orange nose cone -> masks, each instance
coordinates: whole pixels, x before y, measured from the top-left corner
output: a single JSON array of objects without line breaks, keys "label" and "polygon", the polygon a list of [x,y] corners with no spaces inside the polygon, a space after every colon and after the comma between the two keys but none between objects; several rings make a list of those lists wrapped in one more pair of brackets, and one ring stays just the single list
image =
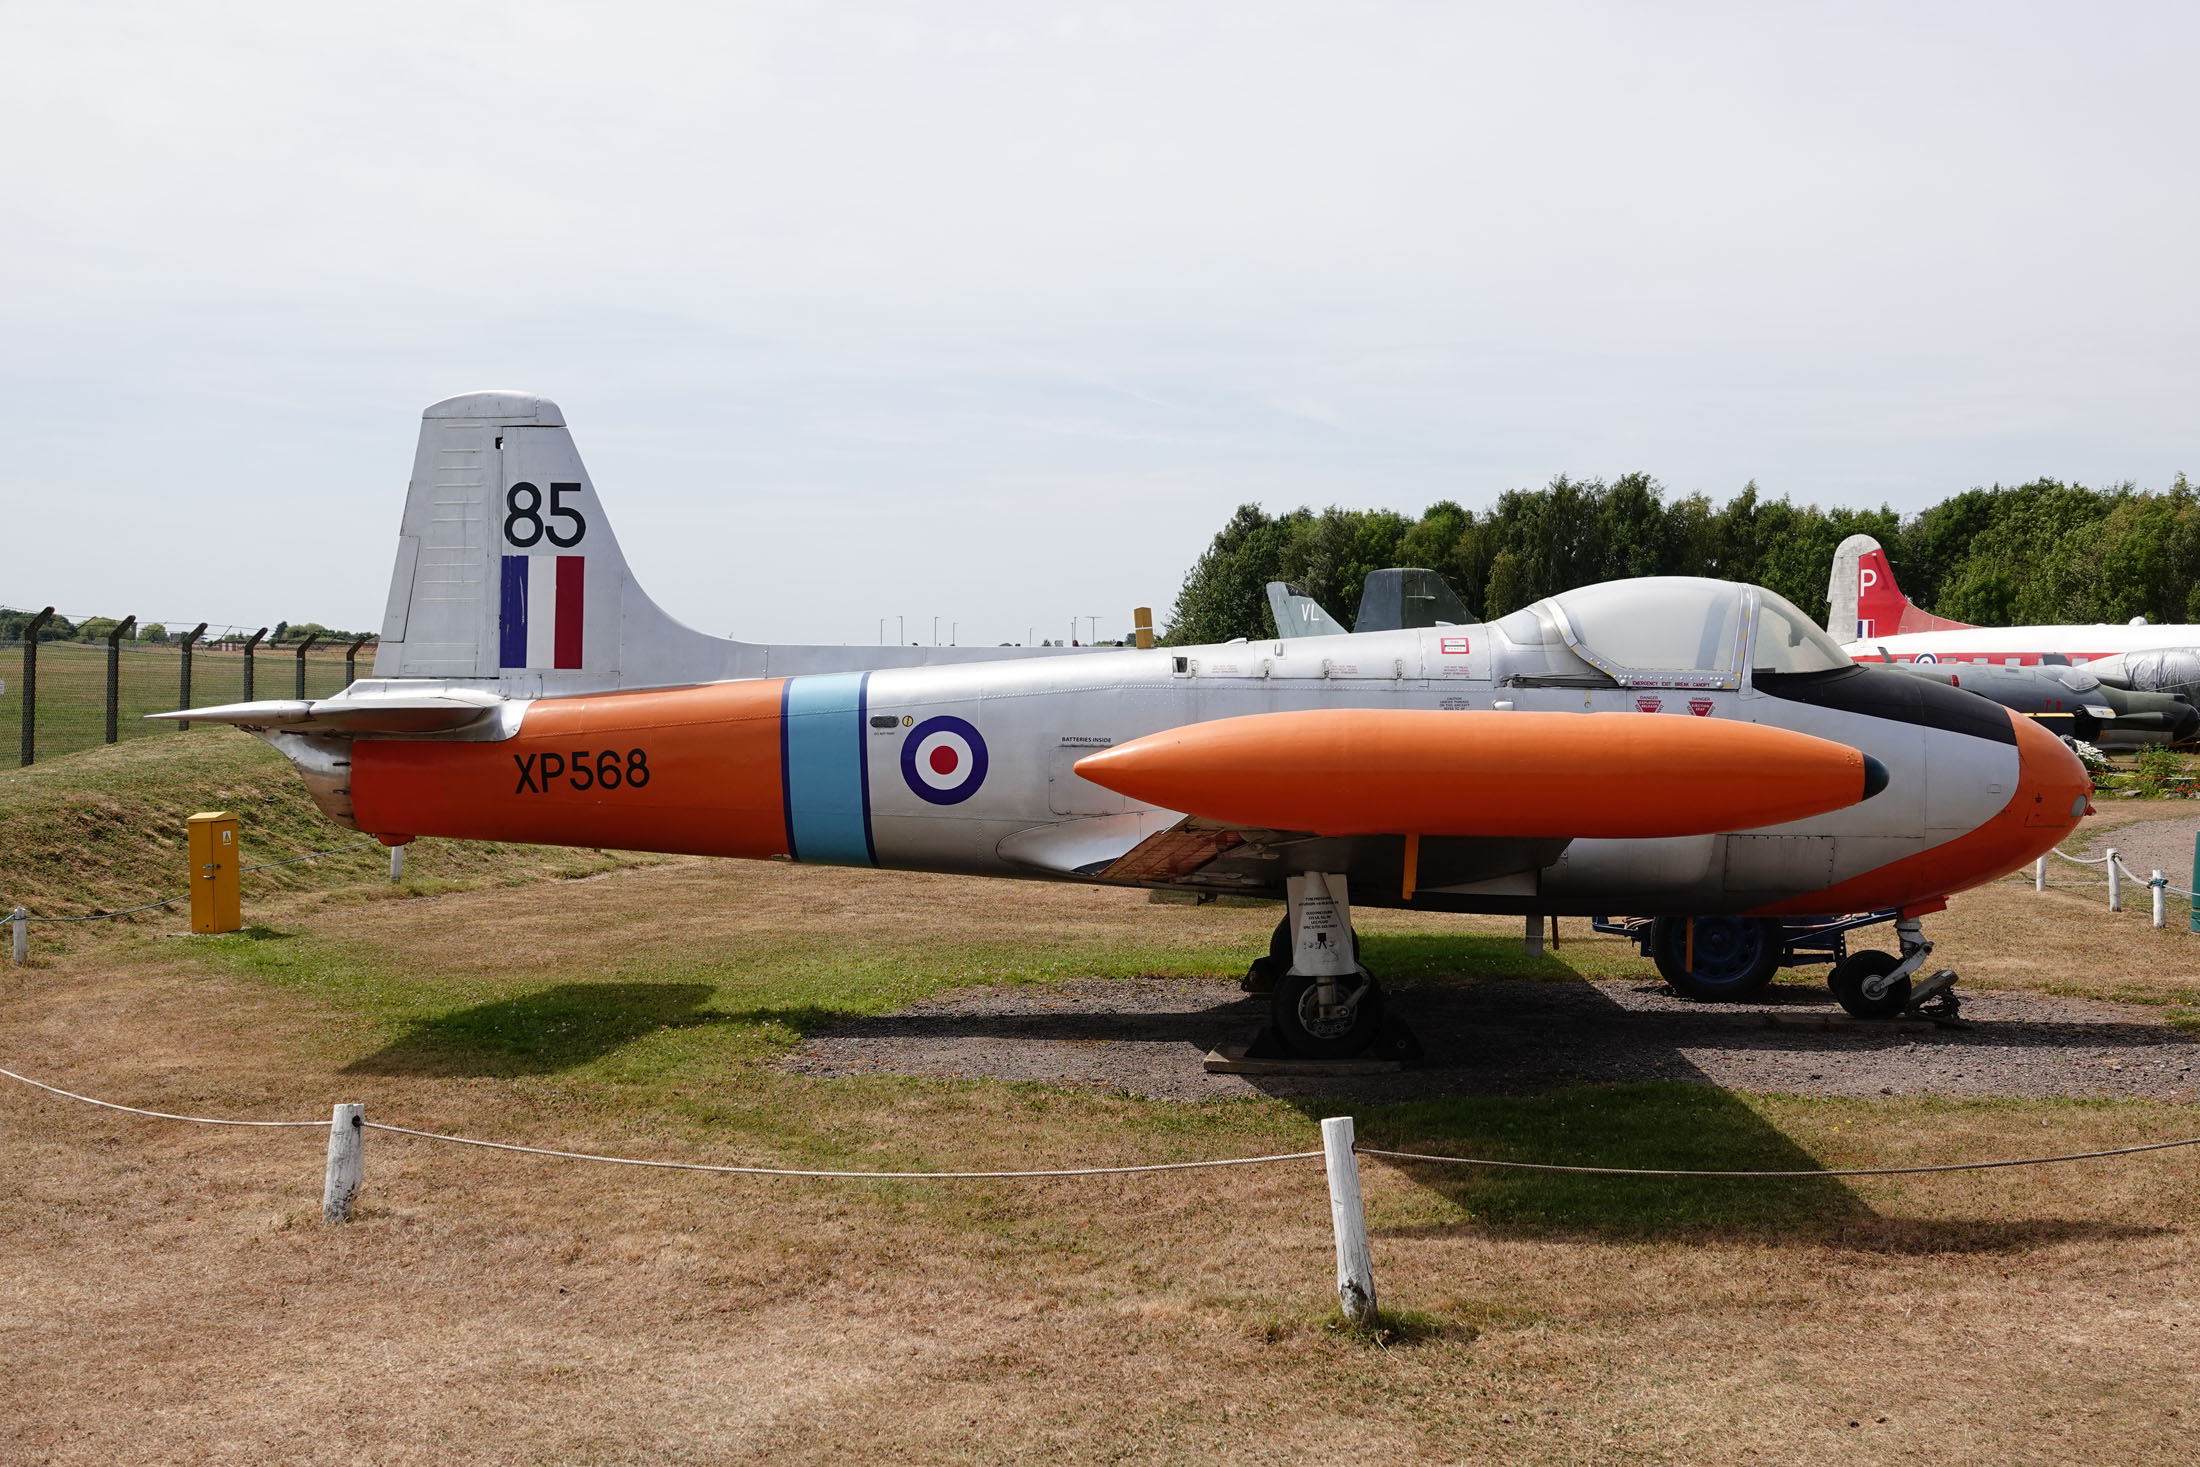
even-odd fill
[{"label": "orange nose cone", "polygon": [[2085,814],[2093,813],[2089,798],[2092,788],[2091,776],[2069,748],[2031,719],[2012,713],[2020,761],[2017,792],[2003,814],[2021,816],[2022,828],[2036,833],[2019,864],[2039,857],[2062,841]]},{"label": "orange nose cone", "polygon": [[1180,727],[1105,750],[1076,763],[1079,776],[1148,804],[1237,825],[1331,835],[1386,834],[1541,837],[1654,837],[1708,833],[1782,823],[1854,804],[1883,786],[1887,772],[1853,748],[1791,731],[1727,720],[1621,713],[1447,712],[1416,710],[1335,709],[1253,715]]},{"label": "orange nose cone", "polygon": [[1848,912],[1888,907],[1912,907],[1995,880],[2038,859],[2060,843],[2089,809],[2090,777],[2069,749],[2030,719],[2010,711],[2018,757],[2017,786],[2006,804],[1978,827],[1932,847],[1826,889],[1758,909],[1762,914]]}]

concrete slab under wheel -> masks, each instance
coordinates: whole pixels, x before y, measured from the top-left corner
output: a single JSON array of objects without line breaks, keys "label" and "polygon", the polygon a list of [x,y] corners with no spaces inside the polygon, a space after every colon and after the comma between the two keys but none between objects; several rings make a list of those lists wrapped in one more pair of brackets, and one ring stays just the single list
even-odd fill
[{"label": "concrete slab under wheel", "polygon": [[1316,1076],[1344,1077],[1395,1074],[1405,1069],[1403,1062],[1394,1059],[1362,1058],[1334,1060],[1314,1060],[1291,1057],[1262,1058],[1248,1056],[1249,1044],[1221,1044],[1206,1055],[1203,1066],[1206,1073],[1263,1076]]}]

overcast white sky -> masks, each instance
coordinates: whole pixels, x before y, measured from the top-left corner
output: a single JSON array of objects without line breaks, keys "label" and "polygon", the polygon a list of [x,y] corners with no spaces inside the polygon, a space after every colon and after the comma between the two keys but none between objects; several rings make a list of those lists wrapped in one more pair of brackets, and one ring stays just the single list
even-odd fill
[{"label": "overcast white sky", "polygon": [[2051,475],[2161,487],[2194,457],[2199,9],[2188,5],[1250,5],[828,4],[36,5],[0,0],[0,554],[0,601],[180,621],[378,623],[420,408],[460,390],[521,386],[560,401],[637,574],[668,610],[707,630],[772,640],[873,641],[881,615],[979,643],[1061,634],[1080,612],[1119,633],[1134,603],[1167,608],[1188,565],[1234,505],[1483,506],[1504,489],[1636,469],[1721,500],[1749,479],[1804,500],[1917,508],[1973,484]]}]

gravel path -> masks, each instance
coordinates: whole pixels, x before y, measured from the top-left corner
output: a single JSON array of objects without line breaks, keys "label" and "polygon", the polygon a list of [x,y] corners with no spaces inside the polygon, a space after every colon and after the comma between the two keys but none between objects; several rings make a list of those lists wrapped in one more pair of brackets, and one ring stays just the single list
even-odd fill
[{"label": "gravel path", "polygon": [[[2097,855],[2112,846],[2119,850],[2121,862],[2143,881],[2152,869],[2163,869],[2171,886],[2190,887],[2193,873],[2195,837],[2200,834],[2200,815],[2184,817],[2142,821],[2116,827],[2091,839],[2086,854]],[[2063,873],[2076,870],[2050,858],[2050,866],[2061,866]],[[2051,884],[2059,872],[2050,872]]]},{"label": "gravel path", "polygon": [[825,1077],[883,1073],[1043,1082],[1176,1100],[1273,1095],[1338,1095],[1379,1101],[1454,1094],[1534,1092],[1572,1084],[1665,1079],[1750,1091],[1852,1096],[1929,1095],[1973,1097],[2113,1096],[2200,1099],[2200,1038],[2169,1027],[2155,1008],[2018,993],[1965,993],[1967,1028],[1886,1034],[1774,1028],[1767,1014],[1839,1012],[1822,988],[1778,985],[1757,1005],[1697,1005],[1678,1000],[1659,984],[1630,981],[1523,981],[1413,984],[1391,989],[1391,1008],[1411,1024],[1430,1055],[1426,1065],[1399,1074],[1345,1079],[1208,1075],[1203,1054],[1218,1043],[1247,1040],[1263,1020],[1265,1004],[1223,980],[1145,979],[964,990],[815,1035],[782,1065],[788,1071]]}]

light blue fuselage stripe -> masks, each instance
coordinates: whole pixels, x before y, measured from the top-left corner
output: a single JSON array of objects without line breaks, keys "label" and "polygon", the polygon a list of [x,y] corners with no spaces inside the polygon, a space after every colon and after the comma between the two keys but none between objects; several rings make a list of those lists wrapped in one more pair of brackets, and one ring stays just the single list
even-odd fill
[{"label": "light blue fuselage stripe", "polygon": [[785,710],[786,785],[795,858],[805,862],[875,866],[872,852],[863,763],[865,749],[862,722],[866,673],[796,677],[787,683]]}]

